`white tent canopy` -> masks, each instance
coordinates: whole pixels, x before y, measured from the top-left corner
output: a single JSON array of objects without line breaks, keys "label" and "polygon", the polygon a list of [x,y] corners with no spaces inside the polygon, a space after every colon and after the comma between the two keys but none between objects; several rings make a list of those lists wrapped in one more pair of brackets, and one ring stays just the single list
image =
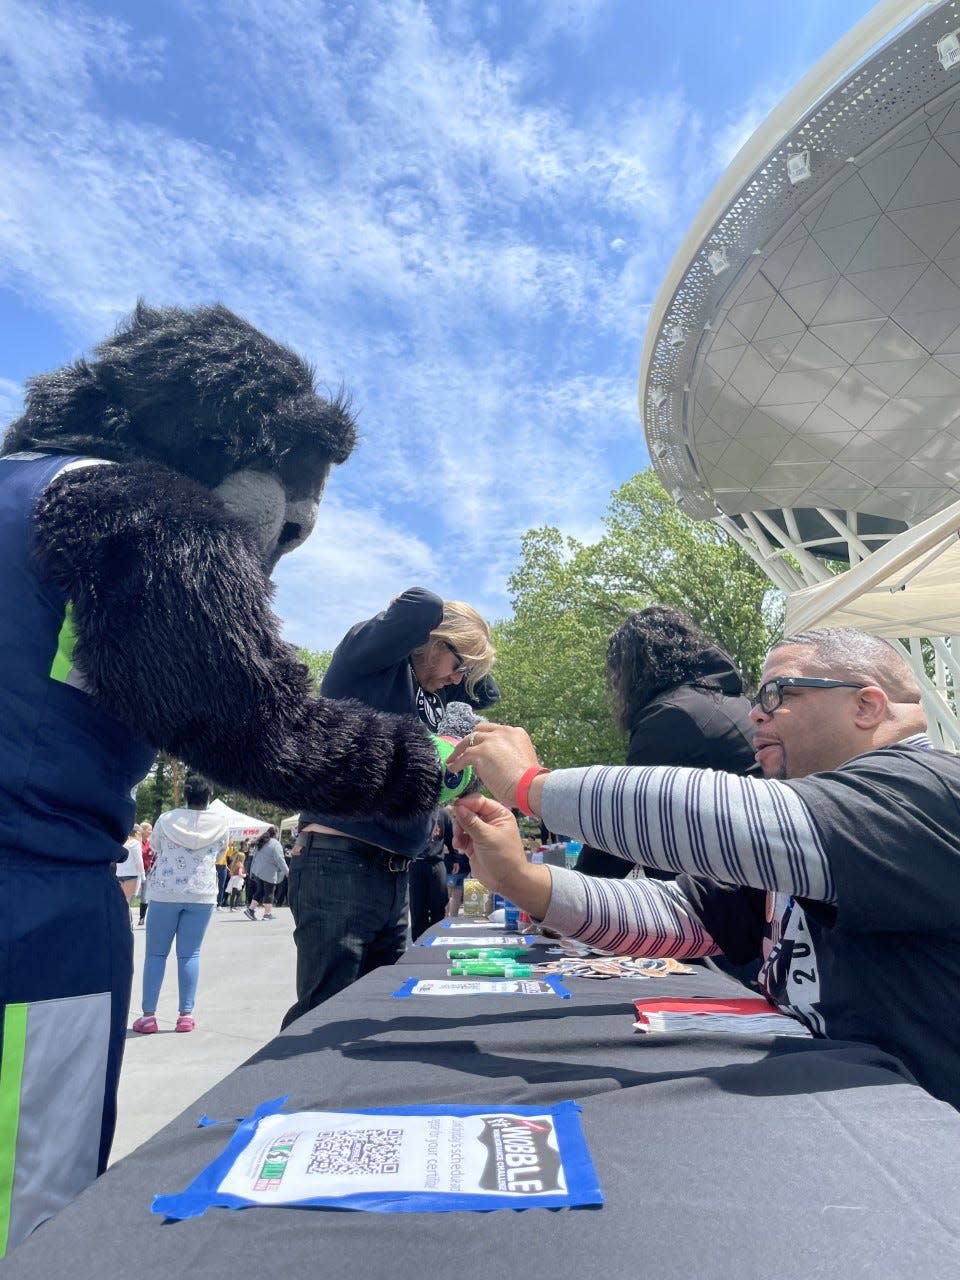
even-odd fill
[{"label": "white tent canopy", "polygon": [[299,813],[287,817],[282,820],[280,824],[280,829],[282,832],[296,829],[299,825]]},{"label": "white tent canopy", "polygon": [[814,627],[853,627],[887,639],[960,635],[960,501],[890,540],[880,549],[844,573],[820,583],[789,593],[786,603],[786,634],[792,634]]},{"label": "white tent canopy", "polygon": [[209,810],[226,817],[230,824],[229,835],[231,840],[251,839],[257,837],[267,830],[270,824],[252,816],[244,814],[231,808],[219,799],[213,799],[209,806]]}]

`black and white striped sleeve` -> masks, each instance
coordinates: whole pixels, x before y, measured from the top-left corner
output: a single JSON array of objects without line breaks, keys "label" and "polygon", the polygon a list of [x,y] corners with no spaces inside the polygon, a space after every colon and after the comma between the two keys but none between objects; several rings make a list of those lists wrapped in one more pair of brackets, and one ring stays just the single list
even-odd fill
[{"label": "black and white striped sleeve", "polygon": [[594,767],[555,771],[547,776],[542,795],[543,818],[551,830],[561,831],[628,860],[677,873],[683,872],[725,883],[777,891],[830,904],[836,901],[835,887],[827,858],[807,805],[796,791],[784,783],[700,769],[665,767]]},{"label": "black and white striped sleeve", "polygon": [[605,880],[551,867],[552,895],[544,925],[564,935],[616,953],[684,959],[719,954],[721,950],[706,931],[688,900],[676,883],[645,879]]}]

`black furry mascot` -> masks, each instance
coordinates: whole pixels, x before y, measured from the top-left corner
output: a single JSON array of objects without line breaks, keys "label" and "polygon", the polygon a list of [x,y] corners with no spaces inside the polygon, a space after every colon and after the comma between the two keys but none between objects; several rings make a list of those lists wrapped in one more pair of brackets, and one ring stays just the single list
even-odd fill
[{"label": "black furry mascot", "polygon": [[270,612],[270,569],[310,534],[331,466],[346,460],[356,440],[348,404],[320,397],[304,361],[222,307],[156,310],[142,305],[95,356],[29,381],[24,414],[9,428],[0,453],[0,640],[4,679],[0,737],[0,836],[2,891],[0,1114],[18,1121],[0,1125],[0,1166],[13,1172],[0,1189],[0,1223],[8,1223],[1,1255],[105,1169],[113,1134],[117,1083],[130,994],[133,948],[128,911],[113,870],[133,819],[133,793],[158,748],[169,751],[215,781],[291,809],[307,808],[351,817],[374,812],[390,820],[431,809],[440,789],[437,749],[420,723],[310,696],[308,676]]}]

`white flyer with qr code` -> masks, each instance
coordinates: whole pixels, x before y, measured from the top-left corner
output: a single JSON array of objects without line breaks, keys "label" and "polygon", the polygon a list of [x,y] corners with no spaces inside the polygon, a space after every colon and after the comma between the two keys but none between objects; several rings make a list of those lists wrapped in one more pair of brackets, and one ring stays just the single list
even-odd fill
[{"label": "white flyer with qr code", "polygon": [[579,1109],[573,1101],[538,1107],[509,1105],[481,1108],[453,1104],[342,1112],[281,1112],[275,1104],[266,1104],[240,1126],[224,1152],[182,1194],[155,1198],[152,1211],[174,1218],[192,1217],[212,1206],[328,1206],[382,1212],[441,1211],[490,1208],[569,1207],[603,1202],[579,1123]]},{"label": "white flyer with qr code", "polygon": [[[506,1116],[372,1116],[360,1114],[303,1112],[263,1119],[251,1144],[218,1188],[263,1204],[279,1201],[292,1204],[321,1194],[335,1196],[368,1191],[423,1191],[458,1193],[466,1190],[479,1194],[520,1193],[537,1196],[567,1189],[549,1115],[531,1119]],[[491,1157],[497,1144],[493,1136],[506,1133],[508,1149],[500,1162]]]}]

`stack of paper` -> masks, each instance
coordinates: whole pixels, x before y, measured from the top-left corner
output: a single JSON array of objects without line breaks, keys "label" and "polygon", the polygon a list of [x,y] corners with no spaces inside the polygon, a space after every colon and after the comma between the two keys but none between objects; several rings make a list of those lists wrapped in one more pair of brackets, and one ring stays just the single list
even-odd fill
[{"label": "stack of paper", "polygon": [[724,999],[688,997],[643,999],[633,1002],[639,1019],[633,1024],[639,1032],[766,1034],[809,1037],[811,1033],[801,1023],[782,1013],[762,997],[751,997]]}]

